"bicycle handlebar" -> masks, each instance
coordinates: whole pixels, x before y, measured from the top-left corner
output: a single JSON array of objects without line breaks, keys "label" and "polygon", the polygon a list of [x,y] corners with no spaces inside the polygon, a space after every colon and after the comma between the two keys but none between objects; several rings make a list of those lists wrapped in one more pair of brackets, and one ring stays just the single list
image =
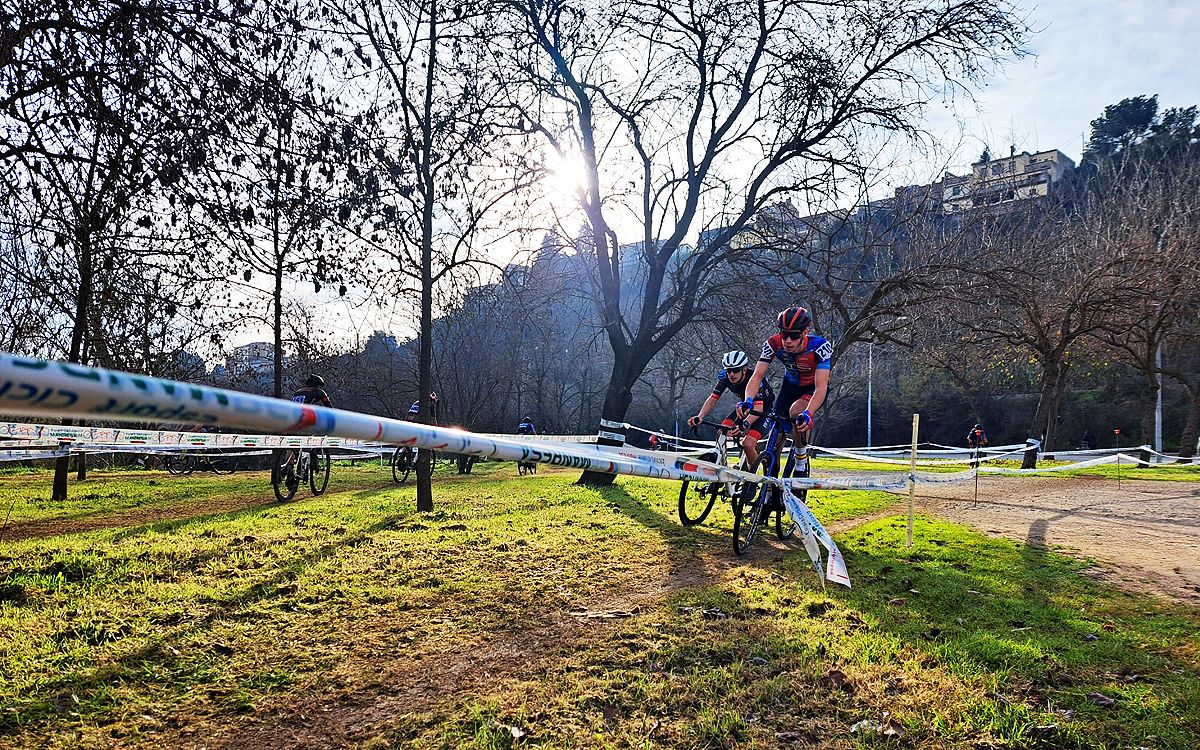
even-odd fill
[{"label": "bicycle handlebar", "polygon": [[713,427],[719,431],[726,432],[734,428],[731,426],[727,426],[721,423],[706,418],[701,420],[698,424],[690,428],[692,434],[699,437],[698,426],[702,424],[704,425]]}]

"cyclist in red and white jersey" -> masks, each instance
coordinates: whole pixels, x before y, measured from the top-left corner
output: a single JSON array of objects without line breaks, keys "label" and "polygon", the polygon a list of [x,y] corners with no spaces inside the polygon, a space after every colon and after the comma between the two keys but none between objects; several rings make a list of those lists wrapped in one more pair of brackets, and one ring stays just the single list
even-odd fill
[{"label": "cyclist in red and white jersey", "polygon": [[793,418],[793,438],[798,450],[806,444],[805,435],[812,427],[812,416],[821,407],[827,395],[831,366],[832,344],[822,337],[811,333],[812,317],[809,310],[795,305],[784,310],[777,316],[779,332],[764,342],[758,362],[746,388],[746,397],[742,404],[743,412],[749,411],[772,362],[779,359],[785,370],[782,384],[776,397],[773,411],[777,416]]}]

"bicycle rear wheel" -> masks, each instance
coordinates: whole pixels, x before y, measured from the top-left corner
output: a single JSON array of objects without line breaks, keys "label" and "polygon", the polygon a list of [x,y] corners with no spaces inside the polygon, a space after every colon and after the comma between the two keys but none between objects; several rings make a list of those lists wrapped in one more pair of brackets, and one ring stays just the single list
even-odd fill
[{"label": "bicycle rear wheel", "polygon": [[274,493],[278,501],[283,502],[290,501],[295,495],[299,485],[299,479],[297,475],[297,467],[298,457],[293,450],[284,450],[275,452],[273,462],[271,478]]},{"label": "bicycle rear wheel", "polygon": [[313,495],[318,496],[323,494],[328,486],[331,468],[331,459],[328,449],[318,448],[310,451],[311,457],[309,471],[309,485]]},{"label": "bicycle rear wheel", "polygon": [[181,475],[185,473],[185,465],[184,456],[180,455],[171,455],[169,454],[162,457],[163,464],[169,473],[173,475]]},{"label": "bicycle rear wheel", "polygon": [[721,485],[716,482],[692,482],[688,480],[684,480],[680,489],[678,501],[678,513],[681,523],[685,526],[691,526],[698,525],[706,519],[714,506],[717,497],[721,491]]}]

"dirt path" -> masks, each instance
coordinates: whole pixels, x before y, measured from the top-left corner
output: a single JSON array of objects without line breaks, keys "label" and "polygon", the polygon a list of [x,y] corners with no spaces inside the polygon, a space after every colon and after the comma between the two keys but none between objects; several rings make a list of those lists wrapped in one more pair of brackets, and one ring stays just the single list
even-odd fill
[{"label": "dirt path", "polygon": [[1055,546],[1103,562],[1095,577],[1135,590],[1162,594],[1187,604],[1200,605],[1200,482],[1148,481],[1124,482],[1119,489],[1115,480],[1094,478],[986,477],[981,480],[978,504],[974,503],[972,483],[919,486],[919,501],[923,507],[948,520],[966,523],[986,533],[1041,546]]},{"label": "dirt path", "polygon": [[[507,681],[536,679],[546,674],[549,666],[566,658],[582,644],[602,642],[630,616],[635,617],[655,607],[674,592],[690,588],[715,585],[744,573],[746,561],[780,559],[796,546],[782,543],[768,532],[743,559],[722,551],[697,552],[689,559],[657,560],[641,566],[632,580],[605,592],[604,596],[568,605],[548,602],[544,609],[530,612],[510,629],[487,632],[472,641],[457,640],[434,644],[400,658],[369,658],[349,670],[375,676],[365,685],[341,691],[333,690],[303,701],[266,705],[247,719],[218,725],[206,724],[182,732],[171,744],[191,750],[314,750],[374,746],[376,737],[396,728],[398,718],[415,715],[445,703],[448,698],[494,689]],[[843,530],[898,512],[896,507],[857,518],[844,519],[830,525],[830,531]]]}]

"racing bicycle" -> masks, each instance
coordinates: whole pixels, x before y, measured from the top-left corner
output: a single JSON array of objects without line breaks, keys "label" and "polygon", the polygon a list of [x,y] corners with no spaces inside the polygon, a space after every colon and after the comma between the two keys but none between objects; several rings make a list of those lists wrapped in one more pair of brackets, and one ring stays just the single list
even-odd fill
[{"label": "racing bicycle", "polygon": [[538,463],[533,461],[518,461],[518,467],[519,475],[523,476],[528,475],[536,475]]},{"label": "racing bicycle", "polygon": [[271,480],[276,498],[281,502],[289,501],[294,497],[301,483],[307,482],[314,496],[322,495],[326,490],[329,482],[331,461],[328,449],[322,448],[312,449],[286,449],[276,451],[272,469]]},{"label": "racing bicycle", "polygon": [[[698,525],[706,519],[714,506],[718,496],[723,496],[733,499],[740,495],[740,485],[731,489],[730,483],[717,481],[695,482],[684,480],[680,489],[678,501],[678,512],[681,523],[685,526]],[[734,428],[705,418],[701,423],[716,428],[717,434],[714,443],[714,451],[701,456],[702,460],[710,461],[721,466],[727,466],[730,441],[729,432]],[[736,468],[746,471],[744,454]],[[692,434],[698,435],[697,428],[692,428]]]},{"label": "racing bicycle", "polygon": [[[787,512],[782,489],[774,484],[766,482],[757,483],[745,482],[734,503],[735,516],[733,535],[734,552],[739,556],[745,554],[762,526],[769,522],[770,516],[774,513],[776,534],[780,540],[790,539],[798,528]],[[780,477],[779,459],[784,440],[791,431],[795,419],[771,413],[763,417],[769,424],[767,441],[750,471],[764,477]],[[797,458],[797,445],[793,444],[789,449],[782,475],[785,478],[809,476],[808,457]],[[802,502],[806,499],[807,490],[799,489],[793,491]],[[802,434],[801,449],[807,444]],[[761,416],[761,412],[750,412]]]}]

